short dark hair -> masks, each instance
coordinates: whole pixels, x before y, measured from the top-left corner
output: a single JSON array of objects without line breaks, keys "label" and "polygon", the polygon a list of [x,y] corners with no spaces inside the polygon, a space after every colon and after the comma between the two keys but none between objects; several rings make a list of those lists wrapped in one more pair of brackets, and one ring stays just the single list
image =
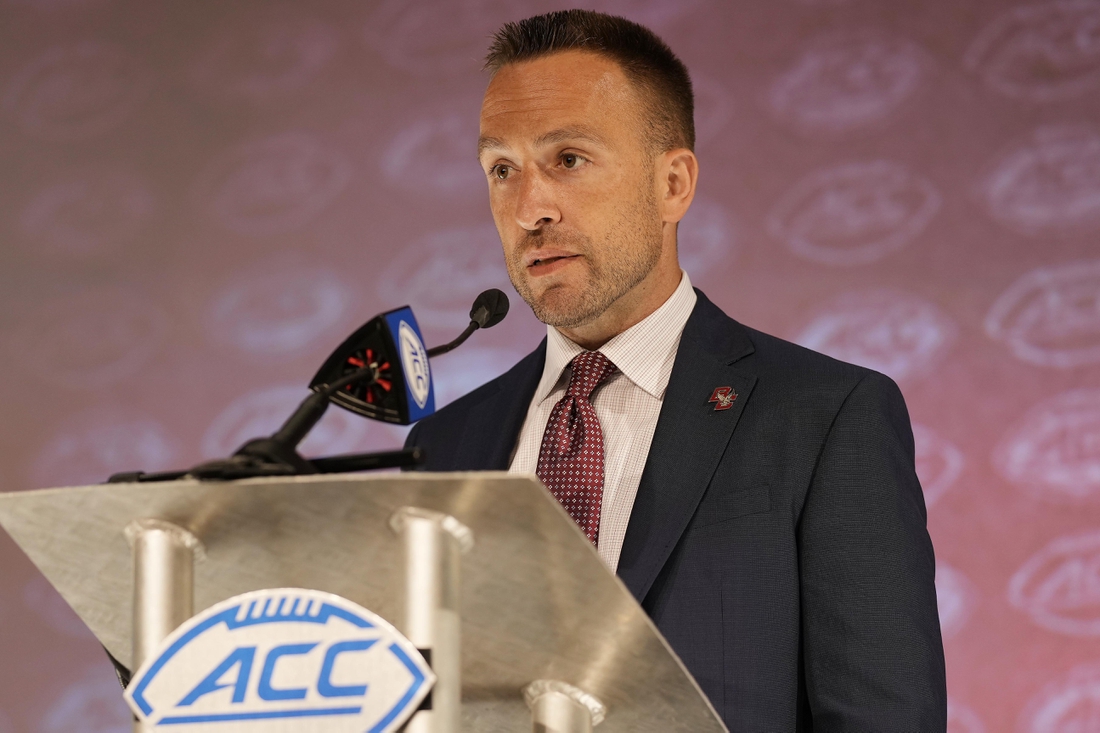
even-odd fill
[{"label": "short dark hair", "polygon": [[661,152],[681,147],[693,150],[695,144],[693,91],[687,68],[658,36],[647,28],[624,18],[588,10],[572,9],[544,14],[505,24],[495,33],[486,58],[485,69],[494,74],[504,66],[568,50],[585,50],[604,56],[618,63],[627,77],[639,90],[649,118],[649,139]]}]

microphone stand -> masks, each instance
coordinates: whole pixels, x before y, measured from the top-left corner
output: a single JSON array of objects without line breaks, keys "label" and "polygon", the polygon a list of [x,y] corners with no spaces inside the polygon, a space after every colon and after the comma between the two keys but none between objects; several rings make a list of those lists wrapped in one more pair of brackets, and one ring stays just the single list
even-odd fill
[{"label": "microphone stand", "polygon": [[346,375],[307,397],[277,431],[269,437],[258,438],[248,441],[231,457],[203,463],[187,470],[154,473],[126,472],[114,474],[108,479],[108,483],[169,481],[189,476],[203,480],[229,480],[253,477],[342,473],[389,468],[413,468],[424,463],[422,451],[418,448],[373,453],[349,454],[305,460],[295,448],[326,412],[332,395],[339,390],[364,379],[377,379],[376,370],[369,366]]},{"label": "microphone stand", "polygon": [[[249,440],[229,458],[205,462],[186,470],[159,472],[132,471],[113,474],[106,483],[149,482],[170,481],[188,477],[204,480],[228,480],[265,476],[283,476],[342,473],[391,468],[412,469],[423,465],[425,461],[422,451],[417,447],[392,451],[331,456],[305,460],[295,449],[325,413],[333,396],[342,389],[362,381],[372,384],[379,379],[379,367],[367,365],[319,388],[305,399],[277,431],[270,436]],[[470,324],[454,341],[426,350],[429,358],[449,352],[463,343],[479,328],[488,328],[500,322],[509,310],[508,298],[496,288],[480,293],[470,312]]]}]

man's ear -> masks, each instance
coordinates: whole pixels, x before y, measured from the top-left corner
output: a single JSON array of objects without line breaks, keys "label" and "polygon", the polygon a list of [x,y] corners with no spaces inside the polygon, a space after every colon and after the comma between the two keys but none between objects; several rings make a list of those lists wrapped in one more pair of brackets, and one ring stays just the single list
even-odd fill
[{"label": "man's ear", "polygon": [[661,211],[662,221],[670,223],[679,222],[687,212],[695,193],[698,177],[698,160],[693,152],[683,147],[666,152],[659,157],[657,169],[659,178],[658,182],[659,204]]}]

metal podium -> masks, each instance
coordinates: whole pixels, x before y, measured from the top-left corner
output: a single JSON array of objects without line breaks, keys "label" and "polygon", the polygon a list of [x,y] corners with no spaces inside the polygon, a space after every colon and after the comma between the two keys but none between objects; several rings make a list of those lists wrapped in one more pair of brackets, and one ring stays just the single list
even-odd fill
[{"label": "metal podium", "polygon": [[[704,733],[726,729],[703,694],[625,586],[612,574],[558,502],[533,478],[497,473],[435,474],[415,473],[250,479],[233,482],[193,481],[117,484],[0,494],[0,522],[115,658],[127,662],[137,660],[191,614],[244,592],[289,586],[325,591],[353,601],[389,620],[418,647],[435,647],[431,663],[438,676],[436,711],[453,701],[462,730],[483,733],[532,730],[552,732],[597,729],[607,733],[652,731]],[[568,721],[579,709],[587,717],[579,724]],[[434,617],[419,605],[434,605]]]}]

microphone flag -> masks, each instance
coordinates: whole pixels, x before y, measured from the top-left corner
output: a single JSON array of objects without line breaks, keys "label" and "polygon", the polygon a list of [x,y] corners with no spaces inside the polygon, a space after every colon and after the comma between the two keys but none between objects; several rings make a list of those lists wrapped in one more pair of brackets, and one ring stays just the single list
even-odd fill
[{"label": "microphone flag", "polygon": [[435,395],[428,355],[419,326],[410,307],[405,306],[376,316],[346,339],[332,354],[317,372],[310,384],[312,390],[319,391],[348,374],[370,366],[373,378],[365,378],[336,391],[330,401],[344,408],[369,418],[397,424],[411,424],[435,412]]}]

